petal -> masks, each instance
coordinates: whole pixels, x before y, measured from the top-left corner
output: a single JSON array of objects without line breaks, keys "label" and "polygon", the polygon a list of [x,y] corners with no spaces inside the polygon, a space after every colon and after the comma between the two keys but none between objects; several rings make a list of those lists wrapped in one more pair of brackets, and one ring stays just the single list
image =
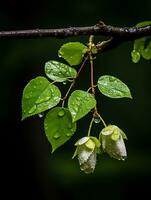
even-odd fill
[{"label": "petal", "polygon": [[83,148],[79,153],[78,156],[80,166],[81,165],[86,162],[87,162],[89,158],[93,151],[94,150],[87,150],[87,148]]},{"label": "petal", "polygon": [[104,136],[102,140],[102,146],[103,150],[109,154],[110,156],[119,160],[126,160],[124,159],[128,156],[127,155],[125,144],[123,139],[121,135],[117,141],[112,140],[109,136]]},{"label": "petal", "polygon": [[84,137],[80,139],[75,143],[75,146],[82,145],[88,141],[89,139],[89,137]]},{"label": "petal", "polygon": [[80,164],[80,169],[86,173],[88,174],[93,173],[94,169],[95,169],[96,161],[96,154],[94,151],[90,156],[87,162],[86,162],[81,165]]}]

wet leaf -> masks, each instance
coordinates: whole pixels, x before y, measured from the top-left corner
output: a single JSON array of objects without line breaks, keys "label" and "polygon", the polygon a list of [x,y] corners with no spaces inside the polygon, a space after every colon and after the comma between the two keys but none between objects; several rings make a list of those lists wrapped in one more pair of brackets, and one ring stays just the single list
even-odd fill
[{"label": "wet leaf", "polygon": [[83,44],[79,42],[70,42],[68,43],[67,43],[61,46],[61,48],[59,50],[59,56],[60,56],[66,60],[72,67],[72,65],[76,65],[80,64],[83,58],[85,53],[86,53],[87,49],[87,47]]},{"label": "wet leaf", "polygon": [[105,76],[101,76],[98,80],[98,84],[97,84],[99,89],[101,93],[108,97],[113,98],[122,98],[126,97],[128,98],[132,98],[130,91],[127,85],[117,78],[113,76],[107,75],[103,75]]},{"label": "wet leaf", "polygon": [[26,86],[24,89],[22,99],[22,120],[28,117],[33,115],[38,114],[51,108],[55,106],[59,103],[61,96],[60,90],[54,85],[49,82],[46,78],[40,76],[36,78],[31,80]]},{"label": "wet leaf", "polygon": [[52,61],[54,60],[47,62],[46,61],[45,68],[45,72],[48,78],[49,78],[54,81],[58,82],[62,82],[66,81],[70,78],[75,78],[77,74],[76,70],[73,68],[67,65],[57,61]]},{"label": "wet leaf", "polygon": [[95,107],[96,105],[96,101],[93,95],[87,92],[80,90],[75,90],[71,95],[69,98],[68,103],[68,107],[71,113],[73,121],[74,122],[85,116],[87,113],[91,111],[91,109]]},{"label": "wet leaf", "polygon": [[69,140],[76,130],[76,123],[72,123],[72,117],[68,109],[67,109],[60,107],[56,107],[52,109],[51,109],[46,116],[44,123],[45,132],[49,142],[51,143],[52,147],[52,152],[53,152],[59,147]]}]

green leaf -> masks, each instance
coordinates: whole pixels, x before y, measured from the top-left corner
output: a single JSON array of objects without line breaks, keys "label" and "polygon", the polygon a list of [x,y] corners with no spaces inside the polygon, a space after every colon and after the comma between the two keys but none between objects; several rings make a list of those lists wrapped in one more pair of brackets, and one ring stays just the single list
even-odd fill
[{"label": "green leaf", "polygon": [[51,60],[53,61],[46,62],[45,67],[45,72],[48,78],[49,78],[54,81],[58,82],[62,82],[68,80],[70,78],[75,78],[77,74],[76,70],[67,65],[60,62],[55,61]]},{"label": "green leaf", "polygon": [[[133,49],[131,53],[132,59],[132,60],[134,63],[138,63],[140,59],[141,55],[144,59],[148,60],[151,59],[151,38],[149,35],[148,37],[144,37],[136,40],[135,39]],[[149,25],[151,25],[151,21],[147,21],[139,23],[135,26],[137,27],[141,27]]]},{"label": "green leaf", "polygon": [[46,78],[40,76],[36,78],[31,80],[26,86],[24,89],[22,99],[22,120],[28,117],[42,112],[55,106],[59,103],[61,96],[60,90],[54,85],[49,82]]},{"label": "green leaf", "polygon": [[145,21],[141,22],[137,24],[136,23],[136,27],[141,27],[151,25],[151,21]]},{"label": "green leaf", "polygon": [[83,44],[79,42],[71,42],[67,43],[61,46],[61,49],[60,47],[58,54],[59,52],[59,56],[63,58],[72,66],[72,65],[76,65],[80,64],[88,48]]},{"label": "green leaf", "polygon": [[105,76],[101,76],[98,80],[98,84],[97,84],[99,89],[101,93],[108,97],[113,98],[123,98],[125,97],[132,98],[130,91],[127,85],[122,82],[122,81],[115,77],[108,75],[103,75]]},{"label": "green leaf", "polygon": [[75,90],[71,95],[69,98],[68,103],[68,107],[71,113],[73,121],[74,122],[78,120],[84,116],[93,108],[96,106],[96,101],[93,95],[87,92],[80,90]]},{"label": "green leaf", "polygon": [[138,63],[140,59],[141,56],[139,52],[135,50],[134,50],[131,52],[132,60],[134,63]]},{"label": "green leaf", "polygon": [[51,109],[46,116],[44,123],[45,132],[49,142],[51,143],[52,147],[52,152],[54,152],[58,147],[62,146],[65,142],[69,140],[76,130],[76,123],[72,123],[72,118],[71,114],[68,109],[67,109],[60,107],[56,107],[52,109]]}]

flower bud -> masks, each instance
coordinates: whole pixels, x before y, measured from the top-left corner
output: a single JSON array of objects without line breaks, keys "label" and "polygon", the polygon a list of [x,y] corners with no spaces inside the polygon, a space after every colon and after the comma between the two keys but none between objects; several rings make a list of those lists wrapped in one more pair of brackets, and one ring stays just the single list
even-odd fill
[{"label": "flower bud", "polygon": [[102,148],[104,152],[106,152],[112,157],[119,160],[125,160],[127,156],[126,148],[124,143],[124,139],[128,139],[127,138],[125,134],[121,129],[114,125],[110,125],[102,129],[102,130],[100,134],[100,139],[102,143]]},{"label": "flower bud", "polygon": [[77,154],[78,156],[79,163],[80,165],[80,169],[86,173],[88,174],[93,172],[95,168],[96,162],[96,155],[98,152],[99,146],[100,148],[100,143],[98,139],[94,137],[84,137],[80,139],[75,143],[75,146],[77,146],[76,150],[73,156],[73,159]]}]

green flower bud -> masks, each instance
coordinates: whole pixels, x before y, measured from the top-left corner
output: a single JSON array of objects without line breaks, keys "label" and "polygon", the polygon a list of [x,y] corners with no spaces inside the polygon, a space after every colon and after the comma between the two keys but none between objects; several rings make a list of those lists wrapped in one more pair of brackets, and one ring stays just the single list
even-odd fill
[{"label": "green flower bud", "polygon": [[106,152],[112,157],[119,160],[125,160],[127,156],[126,148],[124,143],[124,139],[128,139],[127,138],[125,134],[121,129],[114,125],[110,125],[102,129],[102,130],[100,134],[100,139],[102,143],[102,148],[104,152]]},{"label": "green flower bud", "polygon": [[75,146],[77,146],[76,150],[73,156],[73,159],[76,156],[78,156],[79,163],[80,165],[80,169],[86,173],[89,174],[89,173],[93,173],[94,170],[96,165],[96,155],[98,152],[99,146],[100,148],[100,143],[98,139],[94,137],[83,137],[75,143]]}]

